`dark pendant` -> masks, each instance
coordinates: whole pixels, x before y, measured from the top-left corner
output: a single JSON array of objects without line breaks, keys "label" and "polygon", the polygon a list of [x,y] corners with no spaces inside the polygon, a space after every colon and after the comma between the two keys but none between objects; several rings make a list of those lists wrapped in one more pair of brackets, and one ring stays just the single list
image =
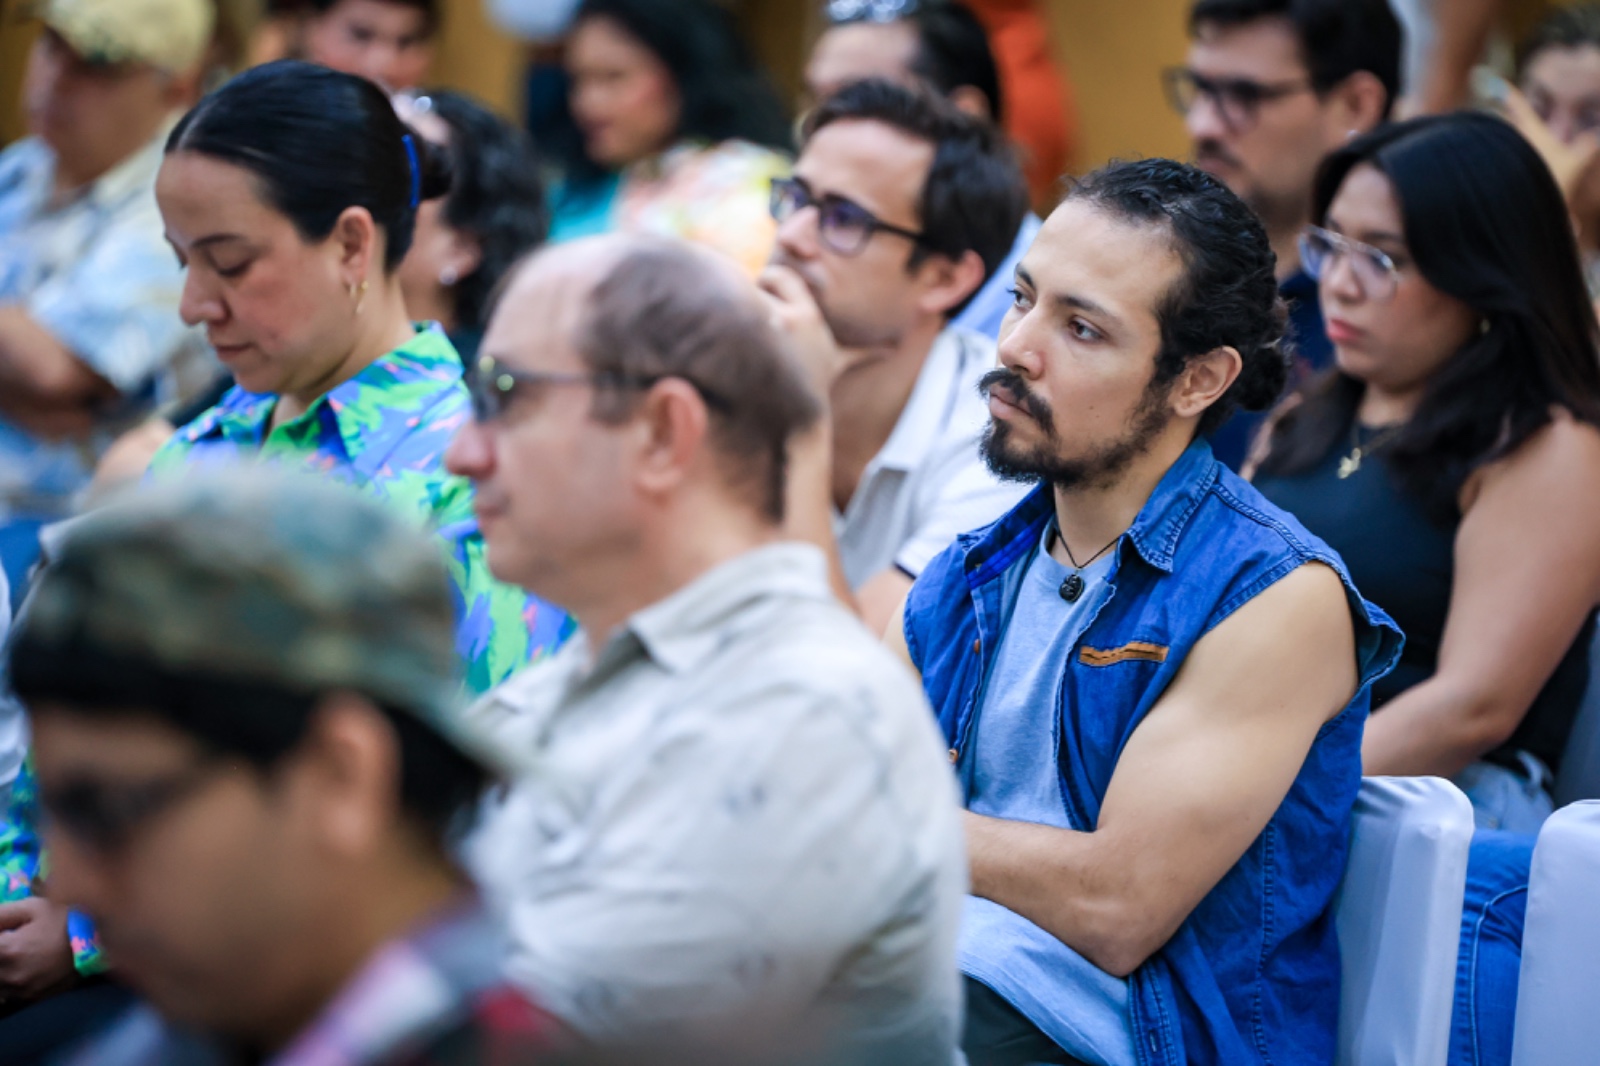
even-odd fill
[{"label": "dark pendant", "polygon": [[1064,579],[1059,588],[1059,596],[1068,603],[1075,603],[1080,597],[1084,589],[1084,581],[1078,573],[1073,573]]}]

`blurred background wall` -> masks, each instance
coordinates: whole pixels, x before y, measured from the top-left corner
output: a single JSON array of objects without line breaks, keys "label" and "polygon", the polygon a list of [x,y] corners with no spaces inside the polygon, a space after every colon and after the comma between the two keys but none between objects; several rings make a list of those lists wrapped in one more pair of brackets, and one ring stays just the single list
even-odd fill
[{"label": "blurred background wall", "polygon": [[[1181,124],[1165,103],[1158,80],[1161,67],[1181,62],[1185,45],[1184,20],[1189,0],[1043,0],[1057,57],[1064,65],[1075,89],[1080,145],[1076,169],[1087,169],[1113,157],[1157,154],[1182,155],[1186,149]],[[522,48],[493,29],[484,15],[480,0],[443,0],[444,20],[435,69],[437,83],[465,89],[514,114],[519,96],[517,77],[523,62]],[[818,24],[817,0],[728,0],[738,13],[752,44],[786,90],[796,92],[803,60]],[[22,134],[17,94],[32,29],[20,15],[25,0],[0,0],[0,144]],[[1506,29],[1513,35],[1535,19],[1556,0],[1512,0]],[[253,0],[220,0],[240,12],[236,17],[246,19]]]}]

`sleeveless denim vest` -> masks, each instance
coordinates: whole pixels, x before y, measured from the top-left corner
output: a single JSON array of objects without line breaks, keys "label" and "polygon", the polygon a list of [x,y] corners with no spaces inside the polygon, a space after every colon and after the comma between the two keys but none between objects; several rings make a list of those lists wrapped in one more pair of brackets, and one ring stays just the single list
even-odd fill
[{"label": "sleeveless denim vest", "polygon": [[[1358,595],[1336,553],[1214,459],[1208,444],[1198,439],[1169,470],[1117,547],[1107,597],[1063,665],[1059,762],[1063,795],[1074,825],[1093,826],[1123,746],[1167,688],[1197,641],[1241,606],[1299,566],[1315,560],[1334,568],[1345,584],[1355,627],[1360,686],[1347,707],[1321,729],[1286,799],[1243,857],[1199,904],[1169,942],[1130,977],[1134,1044],[1143,1066],[1332,1063],[1335,1051],[1340,972],[1332,905],[1346,862],[1352,809],[1361,778],[1361,739],[1373,681],[1393,666],[1403,638],[1392,620]],[[998,627],[1023,566],[1053,511],[1053,493],[1044,485],[986,529],[963,535],[925,570],[907,600],[904,636],[956,759],[964,748],[1001,633]]]}]

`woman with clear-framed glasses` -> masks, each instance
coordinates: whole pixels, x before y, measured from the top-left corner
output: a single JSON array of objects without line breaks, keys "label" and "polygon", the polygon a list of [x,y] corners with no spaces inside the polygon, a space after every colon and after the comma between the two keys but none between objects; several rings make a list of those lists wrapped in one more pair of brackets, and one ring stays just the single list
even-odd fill
[{"label": "woman with clear-framed glasses", "polygon": [[1600,574],[1600,336],[1562,194],[1537,151],[1507,123],[1483,114],[1459,113],[1398,124],[1358,139],[1325,161],[1315,186],[1314,219],[1301,244],[1306,268],[1316,279],[1337,365],[1293,395],[1257,446],[1256,487],[1340,552],[1361,592],[1399,621],[1408,638],[1396,671],[1376,683],[1362,752],[1366,774],[1449,776],[1469,795],[1478,824],[1468,881],[1460,980],[1450,1062],[1478,1066],[1509,1062],[1518,947],[1533,836],[1552,807],[1550,790],[1587,685]]}]

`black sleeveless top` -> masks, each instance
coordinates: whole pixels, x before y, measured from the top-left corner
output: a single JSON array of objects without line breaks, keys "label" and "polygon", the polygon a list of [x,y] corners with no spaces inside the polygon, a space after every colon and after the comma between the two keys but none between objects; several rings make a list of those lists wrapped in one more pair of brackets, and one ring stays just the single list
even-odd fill
[{"label": "black sleeveless top", "polygon": [[[1435,673],[1453,582],[1453,548],[1459,520],[1445,527],[1429,521],[1418,504],[1403,493],[1382,452],[1365,456],[1359,468],[1346,479],[1337,477],[1341,461],[1350,453],[1351,441],[1344,435],[1314,468],[1289,476],[1261,476],[1254,484],[1267,499],[1292,514],[1339,553],[1361,593],[1391,615],[1407,637],[1397,669],[1374,684],[1373,710]],[[1595,623],[1593,613],[1507,744],[1484,757],[1488,761],[1516,767],[1515,752],[1526,749],[1556,772],[1589,677],[1588,651]],[[1357,439],[1363,445],[1371,442],[1379,431],[1361,429]]]}]

